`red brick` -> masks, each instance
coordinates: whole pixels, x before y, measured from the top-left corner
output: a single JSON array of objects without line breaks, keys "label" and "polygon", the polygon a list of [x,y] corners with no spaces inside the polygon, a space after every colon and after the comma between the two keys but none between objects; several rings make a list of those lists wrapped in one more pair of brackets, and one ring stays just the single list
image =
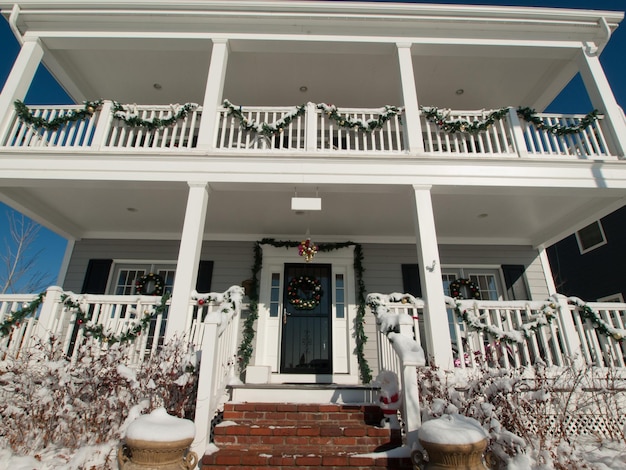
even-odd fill
[{"label": "red brick", "polygon": [[319,436],[320,434],[320,428],[316,427],[301,427],[296,429],[296,435],[299,436]]},{"label": "red brick", "polygon": [[348,456],[323,456],[322,461],[322,466],[334,466],[345,467],[349,466],[349,460]]},{"label": "red brick", "polygon": [[303,465],[318,466],[321,464],[322,460],[321,456],[318,456],[308,455],[306,456],[297,456],[296,459],[296,465],[301,466]]},{"label": "red brick", "polygon": [[296,412],[298,408],[296,404],[277,404],[276,407],[276,411],[279,412]]},{"label": "red brick", "polygon": [[222,465],[238,465],[240,462],[240,456],[238,455],[219,455],[219,451],[218,453],[215,457],[215,464]]},{"label": "red brick", "polygon": [[300,412],[311,412],[316,413],[314,412],[319,412],[319,405],[311,404],[299,404],[297,407],[297,411]]},{"label": "red brick", "polygon": [[272,412],[276,411],[276,404],[272,403],[264,403],[260,404],[256,404],[255,406],[255,410],[257,411],[266,412]]},{"label": "red brick", "polygon": [[343,435],[343,431],[341,428],[337,427],[322,427],[321,426],[319,435],[322,436],[341,436]]},{"label": "red brick", "polygon": [[272,434],[272,429],[267,428],[263,427],[256,427],[254,426],[250,428],[250,433],[248,433],[252,436],[271,436]]},{"label": "red brick", "polygon": [[344,433],[342,433],[346,436],[353,437],[359,437],[366,436],[367,434],[367,430],[365,427],[353,428],[355,427],[344,428]]}]

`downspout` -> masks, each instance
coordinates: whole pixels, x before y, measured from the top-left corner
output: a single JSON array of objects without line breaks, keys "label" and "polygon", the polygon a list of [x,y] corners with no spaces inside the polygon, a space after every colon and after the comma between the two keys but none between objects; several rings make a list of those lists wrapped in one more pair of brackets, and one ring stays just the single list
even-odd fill
[{"label": "downspout", "polygon": [[23,38],[17,26],[17,20],[20,12],[20,8],[18,4],[14,4],[11,11],[8,22],[9,22],[9,26],[17,40],[21,48],[23,44]]}]

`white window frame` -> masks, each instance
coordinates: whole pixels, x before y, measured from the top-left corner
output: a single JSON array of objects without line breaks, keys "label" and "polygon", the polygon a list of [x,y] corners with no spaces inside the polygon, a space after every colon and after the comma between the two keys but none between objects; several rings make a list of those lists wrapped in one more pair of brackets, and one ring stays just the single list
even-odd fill
[{"label": "white window frame", "polygon": [[161,270],[176,270],[176,261],[168,260],[154,260],[114,259],[112,265],[107,283],[106,291],[110,296],[115,294],[114,290],[116,286],[120,270],[124,269],[129,270],[146,270],[147,273],[154,272]]},{"label": "white window frame", "polygon": [[[598,220],[587,225],[580,230],[576,231],[575,234],[576,240],[579,248],[580,254],[584,254],[594,250],[602,246],[607,244],[607,240],[606,237],[601,220]],[[602,241],[592,246],[585,248],[583,246],[579,232],[584,229],[595,224],[599,227],[600,233],[602,237]]]},{"label": "white window frame", "polygon": [[597,300],[599,302],[609,302],[624,303],[624,297],[622,293],[618,293],[611,295],[602,297]]},{"label": "white window frame", "polygon": [[479,275],[484,274],[494,275],[497,285],[499,300],[506,300],[506,285],[501,266],[495,265],[442,265],[441,269],[442,275],[447,274],[451,274],[454,272],[457,278],[469,278],[469,276],[479,274]]}]

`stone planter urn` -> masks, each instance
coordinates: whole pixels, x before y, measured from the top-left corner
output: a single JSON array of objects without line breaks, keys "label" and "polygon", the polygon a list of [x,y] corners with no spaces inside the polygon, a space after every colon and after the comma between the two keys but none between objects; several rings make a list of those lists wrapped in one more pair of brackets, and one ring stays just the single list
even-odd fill
[{"label": "stone planter urn", "polygon": [[418,439],[428,457],[428,462],[425,461],[423,452],[418,449],[414,450],[411,456],[415,469],[434,470],[487,470],[484,461],[484,454],[487,444],[487,434],[476,420],[460,415],[447,415],[440,418],[425,422],[418,432]]},{"label": "stone planter urn", "polygon": [[195,436],[195,426],[191,421],[168,415],[164,408],[158,408],[148,415],[142,415],[130,424],[126,434],[125,443],[118,451],[118,461],[120,470],[190,470],[196,467],[199,459],[195,453],[188,450]]}]

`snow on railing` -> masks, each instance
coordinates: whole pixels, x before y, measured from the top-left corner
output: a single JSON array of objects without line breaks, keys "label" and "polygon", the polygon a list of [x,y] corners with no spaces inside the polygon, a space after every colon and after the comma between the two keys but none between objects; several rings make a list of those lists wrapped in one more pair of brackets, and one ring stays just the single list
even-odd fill
[{"label": "snow on railing", "polygon": [[[561,135],[539,128],[535,124],[520,119],[524,139],[527,149],[527,153],[531,155],[552,156],[570,156],[579,158],[610,156],[610,152],[601,125],[601,121],[603,117],[599,115],[588,127],[577,132]],[[585,115],[573,115],[551,114],[542,113],[536,115],[548,126],[558,126],[574,128],[579,125]]]},{"label": "snow on railing", "polygon": [[26,306],[36,301],[38,296],[34,294],[5,294],[0,297],[0,325],[9,324],[15,325],[9,330],[1,332],[0,341],[0,361],[3,357],[5,352],[16,353],[21,349],[30,345],[30,339],[33,335],[37,322],[37,318],[40,314],[41,306],[35,306],[33,315],[22,319],[14,319],[15,314]]},{"label": "snow on railing", "polygon": [[[9,120],[6,133],[0,142],[0,146],[23,148],[43,148],[47,149],[58,148],[78,148],[83,149],[88,148],[92,145],[97,125],[101,120],[101,111],[95,110],[88,118],[68,122],[55,129],[38,128],[22,121],[14,109]],[[50,121],[73,113],[76,108],[75,104],[70,106],[41,106],[31,107],[30,110],[35,118],[40,118]]]}]

